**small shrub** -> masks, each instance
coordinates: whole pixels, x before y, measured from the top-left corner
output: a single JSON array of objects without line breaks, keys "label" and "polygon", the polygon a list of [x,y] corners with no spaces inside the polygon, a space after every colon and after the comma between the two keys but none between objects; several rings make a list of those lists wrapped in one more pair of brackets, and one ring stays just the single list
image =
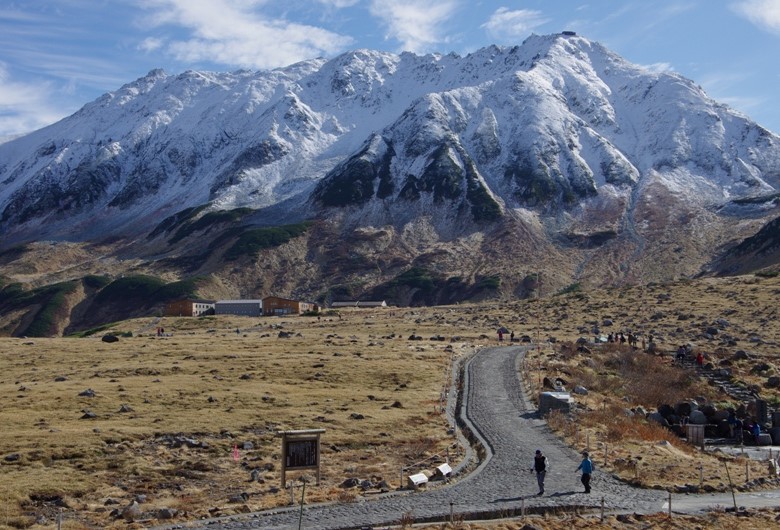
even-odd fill
[{"label": "small shrub", "polygon": [[336,495],[336,502],[344,504],[353,503],[357,502],[357,493],[351,490],[341,489],[343,490],[338,491]]}]

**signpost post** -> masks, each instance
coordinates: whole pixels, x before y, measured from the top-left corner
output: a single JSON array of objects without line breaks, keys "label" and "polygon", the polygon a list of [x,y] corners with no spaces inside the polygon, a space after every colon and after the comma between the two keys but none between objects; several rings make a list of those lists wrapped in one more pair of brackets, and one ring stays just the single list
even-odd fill
[{"label": "signpost post", "polygon": [[280,431],[279,433],[282,437],[282,466],[281,479],[282,487],[285,487],[287,470],[293,470],[316,469],[316,485],[320,486],[320,435],[325,432],[325,429],[311,429],[309,430],[300,430]]}]

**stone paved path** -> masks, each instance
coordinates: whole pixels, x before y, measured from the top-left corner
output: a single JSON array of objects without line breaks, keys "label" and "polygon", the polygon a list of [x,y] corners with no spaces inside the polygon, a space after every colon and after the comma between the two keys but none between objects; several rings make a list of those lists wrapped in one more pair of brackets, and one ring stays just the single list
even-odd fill
[{"label": "stone paved path", "polygon": [[[464,419],[489,448],[488,456],[474,472],[448,486],[425,491],[396,494],[352,503],[311,505],[304,506],[301,528],[322,530],[357,529],[397,524],[405,517],[413,517],[415,522],[448,520],[450,513],[488,516],[492,514],[512,515],[521,513],[523,507],[530,512],[547,507],[600,508],[602,499],[607,510],[654,513],[663,509],[666,493],[633,488],[598,471],[598,456],[594,457],[595,468],[591,495],[584,494],[576,470],[581,457],[558,440],[530,407],[517,375],[517,368],[524,352],[519,346],[483,349],[467,363],[463,412]],[[253,514],[239,518],[206,521],[168,528],[208,528],[226,530],[266,529],[275,530],[298,528],[300,508],[289,508]],[[546,494],[538,498],[535,475],[530,472],[533,454],[540,447],[548,457],[550,466],[546,480]]]}]

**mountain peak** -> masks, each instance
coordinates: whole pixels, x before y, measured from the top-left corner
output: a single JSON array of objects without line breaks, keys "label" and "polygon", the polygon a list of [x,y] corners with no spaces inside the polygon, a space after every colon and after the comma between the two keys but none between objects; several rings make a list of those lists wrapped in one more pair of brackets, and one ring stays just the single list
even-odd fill
[{"label": "mountain peak", "polygon": [[[697,252],[702,256],[774,208],[771,197],[780,189],[780,138],[710,98],[692,82],[676,74],[657,73],[628,62],[597,43],[575,34],[532,35],[518,47],[487,46],[465,56],[352,50],[331,59],[315,59],[268,71],[201,72],[192,70],[174,76],[157,69],[86,106],[77,113],[41,131],[0,144],[0,225],[4,246],[41,238],[88,240],[107,237],[139,238],[183,211],[211,212],[241,208],[256,210],[251,222],[264,225],[314,218],[342,223],[340,227],[387,227],[431,241],[454,240],[506,226],[522,226],[519,232],[580,252],[617,241],[641,258],[649,247],[650,231],[666,234],[660,220],[669,221],[683,234],[690,219],[702,218],[721,228],[744,215],[744,223],[709,237]],[[626,256],[608,265],[624,275],[631,260]],[[674,205],[677,217],[671,221],[658,202]]]}]

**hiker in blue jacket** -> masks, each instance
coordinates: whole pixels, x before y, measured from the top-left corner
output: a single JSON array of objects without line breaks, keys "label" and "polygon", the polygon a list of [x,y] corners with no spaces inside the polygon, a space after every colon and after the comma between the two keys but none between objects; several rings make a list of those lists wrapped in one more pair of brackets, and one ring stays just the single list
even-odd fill
[{"label": "hiker in blue jacket", "polygon": [[591,491],[590,484],[591,476],[593,469],[593,464],[591,460],[587,451],[582,452],[583,459],[577,469],[577,471],[581,470],[582,474],[581,481],[585,488],[585,493],[590,493]]}]

